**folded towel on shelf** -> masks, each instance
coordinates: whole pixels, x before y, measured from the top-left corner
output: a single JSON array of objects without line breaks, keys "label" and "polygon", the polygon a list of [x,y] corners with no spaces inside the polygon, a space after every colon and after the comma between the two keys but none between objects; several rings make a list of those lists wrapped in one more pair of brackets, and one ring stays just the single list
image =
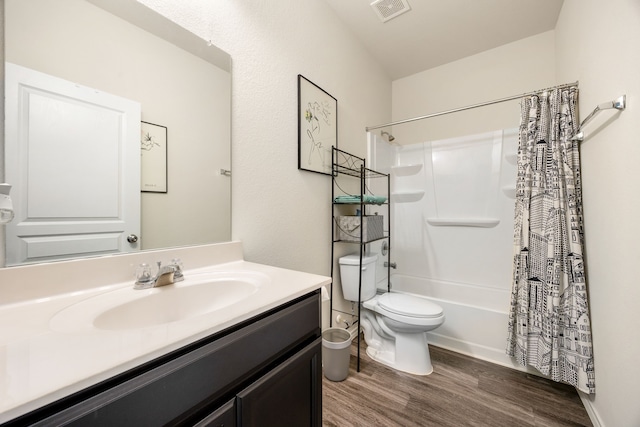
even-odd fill
[{"label": "folded towel on shelf", "polygon": [[334,198],[334,202],[337,203],[360,203],[360,197],[358,196],[352,196],[346,195],[348,196],[337,196]]},{"label": "folded towel on shelf", "polygon": [[[349,204],[357,203],[361,203],[361,197],[358,195],[345,195],[341,196],[334,197],[334,203],[346,203],[344,204],[351,203]],[[380,205],[386,202],[387,198],[384,196],[364,195],[362,199],[365,204],[376,204]]]},{"label": "folded towel on shelf", "polygon": [[381,205],[387,201],[387,197],[383,196],[365,195],[364,197],[364,201],[365,203],[369,203]]}]

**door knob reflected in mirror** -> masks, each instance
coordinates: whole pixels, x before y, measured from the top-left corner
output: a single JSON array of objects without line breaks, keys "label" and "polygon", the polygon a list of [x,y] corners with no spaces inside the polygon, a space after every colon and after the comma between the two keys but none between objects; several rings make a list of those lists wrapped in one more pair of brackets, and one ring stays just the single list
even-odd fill
[{"label": "door knob reflected in mirror", "polygon": [[135,235],[135,234],[131,234],[127,237],[127,241],[130,243],[136,243],[138,240],[138,236]]}]

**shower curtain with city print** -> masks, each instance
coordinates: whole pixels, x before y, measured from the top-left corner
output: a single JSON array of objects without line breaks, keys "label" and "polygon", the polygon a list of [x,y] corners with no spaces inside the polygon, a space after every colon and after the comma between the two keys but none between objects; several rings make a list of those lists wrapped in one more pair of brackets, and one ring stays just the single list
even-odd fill
[{"label": "shower curtain with city print", "polygon": [[508,329],[507,354],[514,357],[522,365],[530,365],[553,380],[567,383],[586,393],[595,393],[593,358],[584,263],[582,254],[583,236],[581,181],[578,142],[570,140],[577,130],[576,108],[578,91],[576,87],[548,91],[522,99],[519,138],[514,236],[513,278]]}]

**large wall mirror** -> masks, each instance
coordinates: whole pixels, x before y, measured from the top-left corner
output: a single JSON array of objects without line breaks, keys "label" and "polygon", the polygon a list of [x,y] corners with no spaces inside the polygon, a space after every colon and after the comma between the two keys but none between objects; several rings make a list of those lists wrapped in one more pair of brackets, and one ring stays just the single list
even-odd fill
[{"label": "large wall mirror", "polygon": [[[231,58],[225,53],[134,0],[4,0],[5,36],[5,132],[1,178],[14,186],[11,192],[17,216],[5,229],[5,266],[81,257],[227,241],[231,239],[230,168],[230,136]],[[85,91],[90,98],[78,100],[57,86]],[[126,225],[123,217],[133,218],[133,225]],[[114,98],[114,107],[102,96]],[[104,228],[92,228],[101,222]],[[98,102],[90,97],[99,94]]]}]

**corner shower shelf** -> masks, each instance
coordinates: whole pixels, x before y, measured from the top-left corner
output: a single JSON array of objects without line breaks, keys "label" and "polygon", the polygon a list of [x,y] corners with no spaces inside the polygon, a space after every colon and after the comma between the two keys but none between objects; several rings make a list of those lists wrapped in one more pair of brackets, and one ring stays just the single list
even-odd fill
[{"label": "corner shower shelf", "polygon": [[503,193],[508,197],[512,199],[515,199],[516,191],[516,187],[514,186],[503,186],[502,189]]},{"label": "corner shower shelf", "polygon": [[417,190],[413,191],[405,191],[393,192],[391,195],[394,202],[400,203],[415,202],[421,200],[425,194],[425,190]]},{"label": "corner shower shelf", "polygon": [[421,164],[413,164],[411,165],[405,165],[391,166],[392,175],[397,176],[403,176],[414,175],[418,173],[422,169],[423,165]]},{"label": "corner shower shelf", "polygon": [[447,226],[470,227],[491,228],[496,226],[500,222],[500,218],[437,218],[433,217],[431,218],[427,218],[427,222],[431,225],[436,226]]}]

